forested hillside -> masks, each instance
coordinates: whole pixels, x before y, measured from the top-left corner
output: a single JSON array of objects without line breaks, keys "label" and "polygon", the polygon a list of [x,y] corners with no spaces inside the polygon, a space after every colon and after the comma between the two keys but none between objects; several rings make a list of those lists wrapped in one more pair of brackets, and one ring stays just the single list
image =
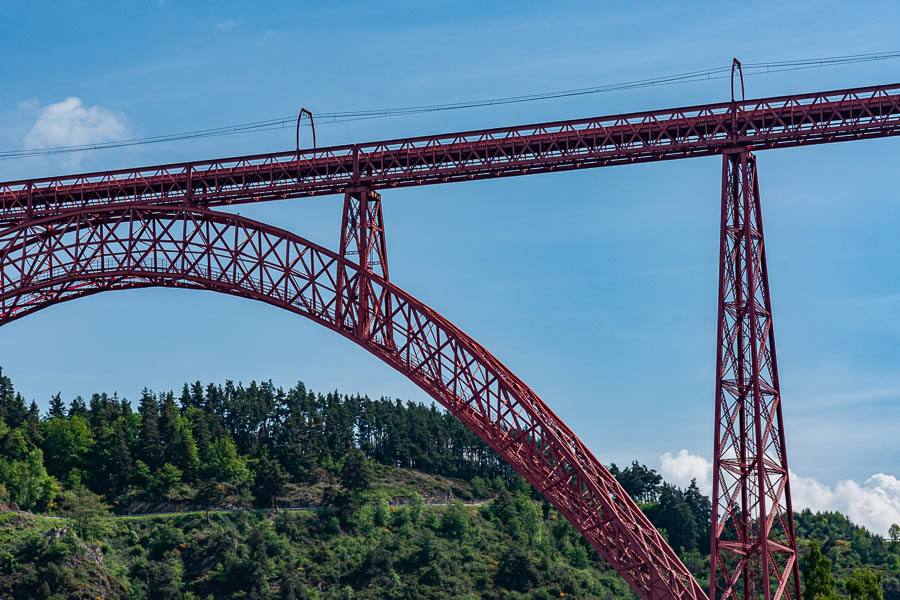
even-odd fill
[{"label": "forested hillside", "polygon": [[[482,442],[452,416],[433,406],[334,393],[314,394],[301,383],[286,391],[270,383],[185,384],[180,394],[144,392],[137,404],[98,392],[89,399],[53,397],[46,415],[22,397],[0,370],[0,505],[6,512],[0,516],[0,598],[486,598],[635,597],[571,527]],[[797,515],[807,597],[835,597],[900,599],[900,548],[836,515],[805,512]],[[637,464],[609,467],[706,587],[708,583],[710,503],[694,484],[684,490],[666,483],[654,470]],[[303,507],[304,511],[226,511],[222,510]],[[134,517],[125,515],[177,511],[185,514]]]}]

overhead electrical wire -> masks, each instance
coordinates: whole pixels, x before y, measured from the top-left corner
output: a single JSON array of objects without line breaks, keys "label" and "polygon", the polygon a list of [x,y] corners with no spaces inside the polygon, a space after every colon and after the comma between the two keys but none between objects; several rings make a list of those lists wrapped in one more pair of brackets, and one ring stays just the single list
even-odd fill
[{"label": "overhead electrical wire", "polygon": [[[684,83],[721,79],[730,77],[732,65],[660,77],[581,88],[542,93],[459,102],[378,109],[348,111],[314,114],[317,124],[333,124],[364,120],[381,119],[416,114],[467,109],[523,103]],[[297,120],[296,115],[226,126],[160,135],[85,144],[0,151],[0,160],[4,160],[69,153],[216,137],[293,127]],[[761,75],[790,71],[803,70],[900,58],[900,50],[889,52],[851,55],[773,62],[743,63],[743,76]]]}]

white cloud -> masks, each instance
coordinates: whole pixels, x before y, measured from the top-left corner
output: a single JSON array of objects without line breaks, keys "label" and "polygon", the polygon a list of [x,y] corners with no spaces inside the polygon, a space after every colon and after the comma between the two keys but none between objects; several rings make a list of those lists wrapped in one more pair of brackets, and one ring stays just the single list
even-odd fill
[{"label": "white cloud", "polygon": [[216,24],[216,28],[221,31],[226,31],[231,30],[237,27],[241,23],[233,19],[228,19],[219,22]]},{"label": "white cloud", "polygon": [[38,115],[37,120],[25,136],[24,143],[26,149],[32,149],[59,146],[80,145],[126,138],[129,130],[122,115],[100,106],[85,107],[79,98],[71,97],[60,102],[43,107]]},{"label": "white cloud", "polygon": [[[877,534],[886,535],[891,524],[900,522],[900,480],[893,476],[881,473],[871,476],[862,485],[852,480],[840,481],[833,488],[810,478],[803,477],[791,472],[790,477],[793,506],[797,511],[807,508],[814,511],[837,511],[843,513],[853,522],[860,525]],[[674,455],[669,451],[660,456],[660,473],[666,481],[685,488],[696,477],[700,491],[706,494],[711,493],[712,463],[683,449]]]},{"label": "white cloud", "polygon": [[698,487],[703,494],[710,495],[712,487],[712,464],[707,461],[702,456],[690,454],[686,449],[682,449],[674,457],[671,452],[667,452],[660,457],[660,473],[667,482],[676,484],[681,487],[687,487],[693,479],[697,480]]},{"label": "white cloud", "polygon": [[886,536],[891,523],[900,523],[900,481],[893,476],[882,473],[876,474],[867,479],[863,486],[852,480],[840,481],[833,489],[810,478],[805,478],[791,473],[792,498],[796,510],[807,508],[816,511],[832,510],[842,512],[855,523],[863,525],[872,532]]}]

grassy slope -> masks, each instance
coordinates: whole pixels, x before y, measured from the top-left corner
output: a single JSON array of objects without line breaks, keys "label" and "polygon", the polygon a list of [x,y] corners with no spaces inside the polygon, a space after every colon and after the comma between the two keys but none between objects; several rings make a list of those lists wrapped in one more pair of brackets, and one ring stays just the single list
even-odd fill
[{"label": "grassy slope", "polygon": [[[620,578],[592,553],[579,535],[556,513],[520,495],[505,494],[481,506],[424,506],[417,510],[413,507],[390,505],[416,492],[435,504],[458,497],[477,505],[489,492],[460,481],[426,475],[415,471],[378,467],[371,491],[351,507],[310,512],[213,512],[208,520],[203,512],[163,516],[113,518],[81,522],[0,511],[0,599],[33,598],[73,599],[162,598],[208,599],[239,598],[463,598],[636,598]],[[882,572],[885,579],[885,600],[900,600],[900,544],[886,545],[840,515],[802,513],[796,517],[801,554],[806,552],[810,536],[823,541],[823,551],[832,558],[839,586],[858,565]],[[295,488],[289,497],[292,505],[319,505],[327,482],[305,489]],[[708,579],[708,560],[694,551],[682,557],[704,585]],[[172,508],[189,508],[193,503],[187,500]]]},{"label": "grassy slope", "polygon": [[[57,598],[163,598],[168,581],[187,593],[186,598],[224,598],[261,597],[281,597],[283,586],[297,588],[296,598],[598,598],[634,596],[614,573],[591,561],[579,536],[552,511],[544,518],[538,506],[524,507],[524,497],[517,502],[479,507],[425,507],[417,520],[408,507],[389,507],[374,500],[345,513],[345,522],[341,525],[337,513],[213,513],[209,525],[204,514],[103,520],[95,535],[104,542],[84,542],[70,531],[62,532],[67,522],[11,513],[0,517],[0,598],[40,598],[40,584],[49,580]],[[522,526],[522,510],[540,518],[531,534]],[[463,518],[443,517],[449,511]]]},{"label": "grassy slope", "polygon": [[[492,489],[480,489],[463,480],[428,474],[411,469],[390,467],[370,462],[373,478],[370,486],[373,491],[386,494],[390,502],[395,504],[404,503],[411,492],[415,491],[422,495],[426,503],[446,503],[454,499],[472,502],[487,500],[497,494]],[[203,505],[195,499],[196,491],[181,485],[167,500],[144,493],[125,494],[117,500],[112,507],[117,514],[141,514],[159,512],[175,512],[204,509]],[[288,484],[288,490],[280,498],[281,506],[314,507],[323,505],[323,494],[328,486],[340,486],[337,475],[320,468],[318,482],[312,485]],[[251,503],[233,495],[226,498],[220,505],[229,508],[251,508]]]}]

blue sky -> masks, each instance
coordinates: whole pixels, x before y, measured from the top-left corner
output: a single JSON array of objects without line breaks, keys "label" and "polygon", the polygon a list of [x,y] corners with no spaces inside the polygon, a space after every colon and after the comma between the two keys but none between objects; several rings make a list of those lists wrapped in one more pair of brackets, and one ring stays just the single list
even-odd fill
[{"label": "blue sky", "polygon": [[[844,2],[820,3],[814,12],[796,3],[697,3],[682,11],[678,5],[603,8],[599,3],[457,2],[366,4],[191,3],[168,0],[106,7],[99,3],[5,4],[0,29],[0,151],[58,141],[53,131],[36,127],[50,106],[68,100],[86,125],[65,139],[154,135],[295,114],[301,105],[320,112],[451,102],[607,84],[730,64],[731,57],[757,62],[897,50],[900,5],[888,2],[848,16]],[[456,323],[500,357],[579,433],[601,460],[667,465],[669,476],[703,475],[712,445],[720,160],[702,159],[389,191],[383,196],[392,279]],[[761,153],[759,163],[790,463],[811,496],[834,493],[833,506],[887,497],[886,510],[900,515],[900,366],[900,286],[898,282],[900,194],[895,178],[900,140],[888,139]],[[56,390],[67,398],[104,390],[134,399],[141,388],[178,389],[184,380],[271,379],[286,387],[301,379],[314,388],[427,400],[421,391],[349,342],[292,315],[262,304],[206,293],[162,289],[100,295],[55,307],[4,327],[0,333],[0,364],[23,392],[43,406]],[[320,145],[720,101],[729,98],[727,79],[542,102],[318,127]],[[292,128],[257,134],[37,159],[0,161],[0,180],[288,149],[294,145]],[[748,97],[900,81],[900,59],[747,78]],[[335,248],[341,199],[329,197],[244,207],[238,211]]]}]

